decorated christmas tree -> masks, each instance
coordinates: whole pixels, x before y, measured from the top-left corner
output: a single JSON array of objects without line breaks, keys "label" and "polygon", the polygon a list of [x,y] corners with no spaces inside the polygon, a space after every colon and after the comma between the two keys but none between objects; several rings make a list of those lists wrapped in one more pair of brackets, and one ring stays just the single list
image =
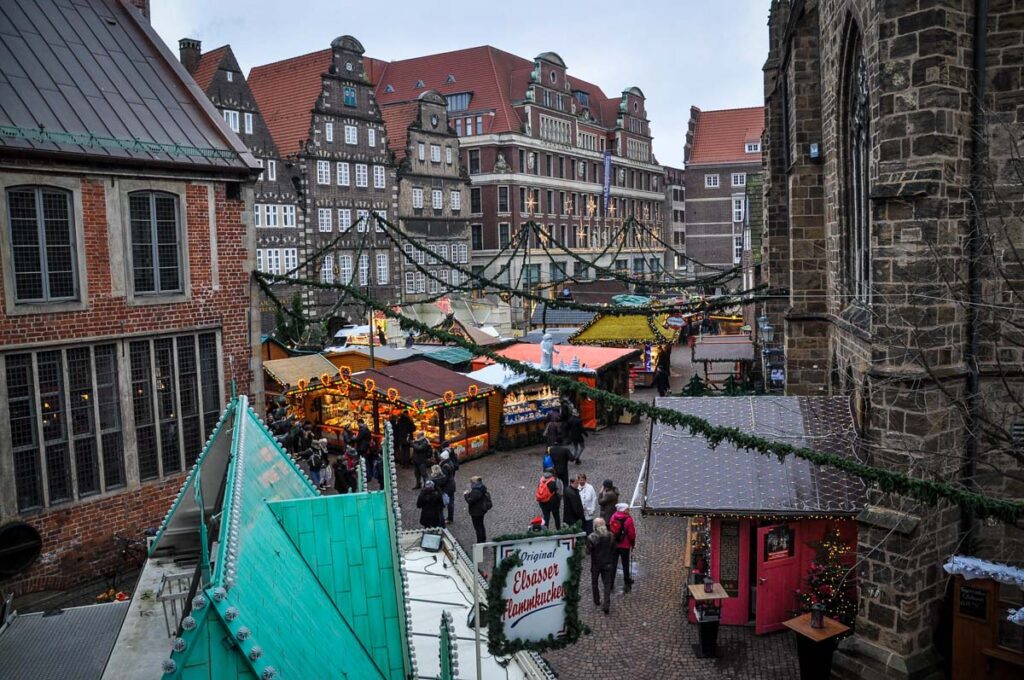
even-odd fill
[{"label": "decorated christmas tree", "polygon": [[835,526],[830,526],[826,531],[821,541],[809,544],[816,549],[816,557],[812,562],[807,574],[805,587],[797,591],[798,613],[809,613],[813,605],[819,604],[823,606],[825,615],[852,627],[856,614],[855,586],[852,580],[853,574],[847,557],[852,551],[851,547],[844,542]]}]

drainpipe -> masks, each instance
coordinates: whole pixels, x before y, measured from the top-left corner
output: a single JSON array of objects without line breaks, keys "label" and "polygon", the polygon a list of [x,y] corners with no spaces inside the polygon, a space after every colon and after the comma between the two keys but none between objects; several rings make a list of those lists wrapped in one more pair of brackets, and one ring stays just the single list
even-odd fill
[{"label": "drainpipe", "polygon": [[[975,0],[974,52],[974,78],[975,90],[972,107],[972,142],[970,182],[973,205],[968,217],[967,268],[969,302],[966,325],[968,340],[964,359],[967,368],[966,385],[967,419],[964,441],[964,462],[961,473],[964,486],[974,491],[978,451],[978,428],[980,420],[980,385],[978,360],[980,335],[979,309],[982,299],[979,261],[981,246],[981,218],[985,180],[987,142],[984,121],[984,100],[986,88],[988,0]],[[974,512],[962,508],[960,533],[964,552],[970,554],[973,550],[975,523]]]}]

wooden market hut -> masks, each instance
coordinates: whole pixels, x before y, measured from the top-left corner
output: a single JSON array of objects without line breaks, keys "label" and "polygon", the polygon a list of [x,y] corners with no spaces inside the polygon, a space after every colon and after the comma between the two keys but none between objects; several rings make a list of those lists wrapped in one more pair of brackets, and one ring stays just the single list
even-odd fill
[{"label": "wooden market hut", "polygon": [[641,353],[631,368],[630,373],[633,384],[640,386],[649,386],[653,385],[654,373],[663,352],[670,352],[671,346],[677,340],[679,331],[668,326],[669,314],[649,312],[632,314],[600,314],[568,340],[572,345],[590,345],[606,347],[623,347],[639,349]]},{"label": "wooden market hut", "polygon": [[[791,455],[783,460],[734,447],[725,440],[712,449],[705,439],[656,421],[650,431],[643,512],[689,517],[687,525],[679,527],[688,583],[700,583],[708,574],[728,591],[729,599],[722,601],[722,624],[745,625],[753,620],[757,634],[778,630],[797,608],[795,591],[802,586],[815,551],[811,543],[820,540],[830,526],[838,529],[843,541],[855,549],[857,529],[854,518],[865,506],[864,482],[828,466],[817,466]],[[754,397],[673,397],[656,399],[657,406],[701,417],[716,426],[739,428],[744,432],[850,458],[856,458],[856,430],[848,397]]]},{"label": "wooden market hut", "polygon": [[[370,350],[369,346],[353,346],[337,350],[324,352],[324,356],[340,370],[344,365],[353,371],[361,371],[371,367]],[[422,355],[422,350],[415,348],[398,348],[387,346],[373,346],[373,362],[375,366],[389,366],[414,359]]]},{"label": "wooden market hut", "polygon": [[696,338],[691,348],[691,360],[694,365],[703,364],[705,380],[710,384],[719,385],[730,375],[737,380],[743,380],[750,376],[755,356],[753,342],[748,334],[735,334],[733,335],[702,335]]},{"label": "wooden market hut", "polygon": [[307,385],[320,382],[321,377],[325,374],[332,379],[338,378],[339,370],[321,354],[309,354],[262,362],[266,379],[265,392],[268,401],[286,394],[300,385],[300,381]]}]

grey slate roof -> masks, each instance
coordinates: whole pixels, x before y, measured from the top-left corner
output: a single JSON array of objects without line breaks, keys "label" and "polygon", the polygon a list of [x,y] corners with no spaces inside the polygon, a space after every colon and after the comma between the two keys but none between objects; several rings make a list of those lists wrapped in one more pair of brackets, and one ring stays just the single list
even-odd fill
[{"label": "grey slate roof", "polygon": [[220,116],[149,25],[119,0],[21,0],[0,3],[0,152],[9,151],[78,156],[117,162],[187,165],[239,174],[258,167],[244,145],[224,124]]},{"label": "grey slate roof", "polygon": [[[713,451],[703,439],[656,422],[651,431],[645,509],[683,514],[738,515],[795,515],[808,514],[853,515],[865,505],[865,488],[862,481],[830,467],[818,467],[789,455],[781,464],[775,457],[737,449],[724,441]],[[684,397],[658,398],[655,405],[700,417],[718,426],[734,427],[758,436],[853,458],[856,435],[849,399],[845,397],[794,397],[756,396],[752,397]]]},{"label": "grey slate roof", "polygon": [[0,676],[7,680],[100,680],[130,602],[126,601],[16,616],[0,637]]},{"label": "grey slate roof", "polygon": [[547,309],[545,318],[545,309],[547,305],[540,303],[534,309],[531,318],[531,325],[538,326],[545,322],[550,326],[584,326],[593,319],[596,313],[573,309],[551,307]]}]

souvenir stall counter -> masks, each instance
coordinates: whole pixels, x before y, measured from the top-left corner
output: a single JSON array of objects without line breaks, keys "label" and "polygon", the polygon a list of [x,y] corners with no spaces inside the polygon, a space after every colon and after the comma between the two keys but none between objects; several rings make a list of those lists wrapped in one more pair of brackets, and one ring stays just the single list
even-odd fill
[{"label": "souvenir stall counter", "polygon": [[598,315],[569,340],[569,344],[608,347],[633,348],[639,352],[629,366],[629,391],[638,386],[652,386],[659,361],[667,360],[662,355],[671,351],[671,345],[676,341],[679,331],[669,325],[670,314],[644,313],[620,315]]},{"label": "souvenir stall counter", "polygon": [[[683,433],[656,422],[650,432],[643,512],[680,516],[680,542],[686,573],[679,575],[688,584],[700,584],[708,577],[721,584],[729,596],[721,604],[721,624],[744,625],[754,621],[756,634],[778,631],[799,607],[795,591],[803,586],[816,551],[812,544],[835,531],[840,544],[850,548],[851,561],[856,550],[856,516],[865,505],[864,482],[830,467],[817,466],[791,456],[780,462],[774,457],[739,449],[724,441],[712,450],[704,438]],[[737,428],[754,435],[854,458],[856,437],[849,399],[844,397],[673,397],[656,399],[655,405],[704,418],[716,426]],[[682,602],[683,614],[694,622],[692,600]]]}]

